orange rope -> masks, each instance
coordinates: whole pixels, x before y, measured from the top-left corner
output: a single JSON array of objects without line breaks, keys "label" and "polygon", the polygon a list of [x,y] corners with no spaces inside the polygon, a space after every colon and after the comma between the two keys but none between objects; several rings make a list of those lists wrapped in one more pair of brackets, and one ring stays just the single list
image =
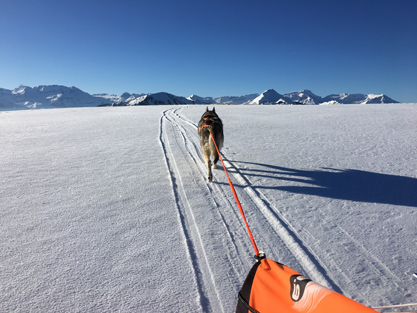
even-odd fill
[{"label": "orange rope", "polygon": [[234,187],[230,179],[219,150],[216,143],[210,128],[209,126],[208,129],[211,136],[217,151],[222,164],[228,180],[230,186],[241,214],[247,229],[248,233],[249,236],[255,251],[255,255],[258,257],[259,256],[259,252],[256,244],[254,240],[253,236],[246,219],[241,205],[237,195]]}]

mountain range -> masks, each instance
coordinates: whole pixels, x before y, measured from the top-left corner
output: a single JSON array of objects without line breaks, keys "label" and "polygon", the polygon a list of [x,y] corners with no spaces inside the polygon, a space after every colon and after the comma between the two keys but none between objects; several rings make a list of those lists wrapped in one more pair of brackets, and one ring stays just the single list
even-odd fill
[{"label": "mountain range", "polygon": [[28,109],[51,108],[86,107],[109,106],[163,105],[170,104],[248,104],[252,105],[271,104],[302,104],[307,105],[330,104],[355,104],[378,103],[399,103],[386,95],[362,94],[335,94],[329,95],[323,98],[314,94],[309,90],[298,91],[285,94],[280,94],[273,89],[269,89],[260,94],[252,94],[240,96],[204,97],[193,95],[187,98],[164,92],[145,94],[131,94],[126,92],[119,96],[112,94],[89,94],[75,87],[69,87],[57,85],[45,85],[30,87],[22,85],[12,90],[0,88],[0,109]]}]

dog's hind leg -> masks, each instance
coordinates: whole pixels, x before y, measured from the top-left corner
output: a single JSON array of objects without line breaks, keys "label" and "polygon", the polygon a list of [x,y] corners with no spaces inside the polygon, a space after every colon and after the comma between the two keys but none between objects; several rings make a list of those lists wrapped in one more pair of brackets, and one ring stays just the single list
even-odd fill
[{"label": "dog's hind leg", "polygon": [[214,158],[213,163],[213,169],[217,169],[217,163],[219,159],[219,155],[218,155],[217,151],[213,151],[215,152],[212,151],[213,158]]},{"label": "dog's hind leg", "polygon": [[211,182],[212,180],[211,160],[210,159],[210,150],[208,149],[204,149],[203,151],[203,155],[206,162],[208,172],[207,174],[207,178],[208,182]]}]

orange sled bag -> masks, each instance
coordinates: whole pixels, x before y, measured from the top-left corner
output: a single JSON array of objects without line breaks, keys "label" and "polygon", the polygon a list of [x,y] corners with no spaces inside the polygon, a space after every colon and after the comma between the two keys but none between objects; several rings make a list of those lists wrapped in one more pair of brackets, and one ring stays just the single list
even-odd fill
[{"label": "orange sled bag", "polygon": [[290,268],[266,258],[261,258],[251,269],[241,289],[237,306],[236,313],[270,313],[274,312],[285,313],[289,312],[294,313],[332,313],[336,312],[341,313],[374,313],[377,312],[340,294],[320,285],[301,275],[297,272]]}]

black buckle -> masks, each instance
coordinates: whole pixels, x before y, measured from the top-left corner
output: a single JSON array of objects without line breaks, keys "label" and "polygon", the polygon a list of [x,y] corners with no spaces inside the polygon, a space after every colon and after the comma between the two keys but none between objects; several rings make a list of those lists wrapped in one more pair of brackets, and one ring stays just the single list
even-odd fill
[{"label": "black buckle", "polygon": [[257,262],[261,262],[261,260],[266,258],[266,257],[265,253],[261,251],[260,253],[259,251],[259,255],[255,255],[254,258],[255,258]]}]

